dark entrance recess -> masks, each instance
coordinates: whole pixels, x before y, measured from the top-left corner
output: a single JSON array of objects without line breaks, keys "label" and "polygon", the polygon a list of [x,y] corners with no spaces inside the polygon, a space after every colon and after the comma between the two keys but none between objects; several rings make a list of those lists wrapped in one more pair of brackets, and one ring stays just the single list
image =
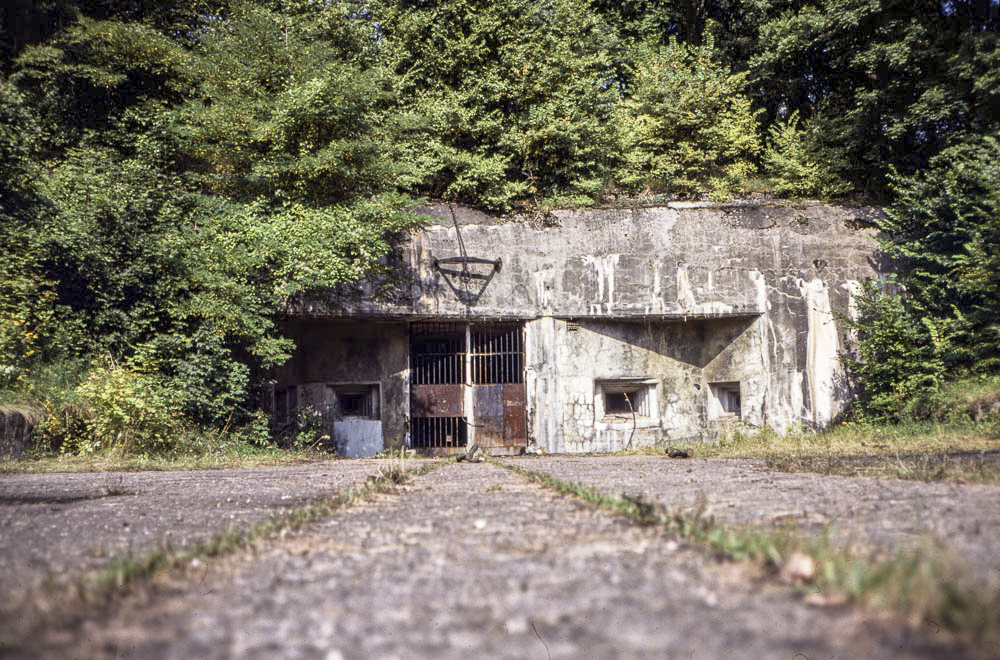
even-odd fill
[{"label": "dark entrance recess", "polygon": [[626,392],[609,392],[605,394],[605,414],[631,414],[634,410],[631,399]]},{"label": "dark entrance recess", "polygon": [[470,439],[474,439],[483,449],[492,454],[518,453],[527,443],[525,405],[523,324],[518,323],[488,324],[441,323],[422,323],[411,326],[411,447],[438,453],[454,453],[463,450]]}]

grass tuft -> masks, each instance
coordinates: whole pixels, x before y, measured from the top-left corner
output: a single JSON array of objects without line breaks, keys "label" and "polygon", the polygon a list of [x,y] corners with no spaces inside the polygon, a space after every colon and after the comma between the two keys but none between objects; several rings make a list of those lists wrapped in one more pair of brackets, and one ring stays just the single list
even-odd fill
[{"label": "grass tuft", "polygon": [[[922,394],[906,404],[901,423],[885,424],[842,420],[818,433],[803,425],[791,427],[780,433],[771,428],[740,424],[732,427],[715,442],[701,445],[694,451],[697,458],[759,458],[767,460],[770,467],[788,471],[805,471],[850,475],[1000,484],[1000,376],[962,378],[943,385],[939,391]],[[649,447],[631,453],[662,453],[663,447]]]},{"label": "grass tuft", "polygon": [[332,497],[299,507],[283,515],[267,519],[248,529],[229,527],[202,543],[195,544],[178,551],[164,545],[139,556],[123,555],[114,559],[93,578],[91,586],[80,590],[82,594],[105,600],[162,571],[188,564],[194,559],[226,556],[251,547],[260,539],[273,537],[284,532],[297,530],[309,524],[325,518],[357,501],[365,499],[379,493],[391,492],[414,476],[419,476],[450,462],[446,460],[408,470],[401,464],[384,467],[361,486],[344,489]]},{"label": "grass tuft", "polygon": [[[1000,427],[991,421],[977,422],[964,418],[956,422],[911,422],[895,425],[858,424],[845,422],[819,432],[803,428],[792,428],[782,435],[769,427],[738,426],[715,442],[699,445],[694,450],[695,459],[716,458],[721,459],[744,458],[764,459],[769,467],[785,471],[895,478],[930,481],[951,480],[960,483],[1000,484]],[[663,455],[663,447],[642,447],[624,454]]]},{"label": "grass tuft", "polygon": [[499,465],[558,493],[576,497],[593,507],[610,511],[644,525],[657,525],[676,537],[705,548],[725,559],[759,561],[776,574],[788,558],[797,553],[807,554],[816,564],[815,574],[806,582],[812,592],[822,594],[830,602],[850,602],[870,609],[890,612],[911,625],[923,623],[951,631],[957,639],[975,648],[985,644],[1000,645],[1000,594],[987,592],[976,585],[967,584],[957,561],[941,549],[928,543],[915,551],[902,551],[889,558],[867,556],[833,545],[826,535],[811,540],[789,530],[775,531],[725,527],[706,514],[704,502],[693,513],[673,512],[640,498],[600,491],[590,487],[494,460]]}]

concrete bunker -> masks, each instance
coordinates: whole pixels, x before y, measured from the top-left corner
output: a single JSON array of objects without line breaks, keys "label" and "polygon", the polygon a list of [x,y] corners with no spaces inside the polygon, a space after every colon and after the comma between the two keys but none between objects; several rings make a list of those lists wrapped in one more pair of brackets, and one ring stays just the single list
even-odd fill
[{"label": "concrete bunker", "polygon": [[337,450],[348,456],[368,456],[382,449],[405,447],[431,454],[457,453],[474,441],[491,453],[612,451],[645,445],[667,445],[711,439],[734,423],[783,429],[793,425],[820,427],[830,422],[851,391],[838,358],[847,345],[836,319],[855,310],[850,297],[864,279],[881,275],[876,242],[857,227],[860,210],[816,204],[799,205],[676,203],[660,207],[557,211],[545,226],[454,207],[432,206],[421,209],[441,219],[401,244],[397,257],[405,276],[390,298],[377,298],[363,285],[353,292],[314,291],[290,301],[282,328],[299,346],[293,360],[278,370],[271,405],[275,427],[308,422],[321,427]]}]

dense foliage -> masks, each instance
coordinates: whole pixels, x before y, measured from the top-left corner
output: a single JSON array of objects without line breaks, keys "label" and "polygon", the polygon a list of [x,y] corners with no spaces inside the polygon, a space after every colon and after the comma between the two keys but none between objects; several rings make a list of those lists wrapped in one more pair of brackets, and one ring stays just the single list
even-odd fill
[{"label": "dense foliage", "polygon": [[217,425],[245,421],[254,390],[293,347],[276,330],[276,314],[287,297],[305,289],[354,281],[381,267],[395,237],[420,223],[406,211],[420,195],[459,201],[494,210],[594,203],[618,194],[733,195],[755,190],[790,196],[864,194],[891,205],[882,227],[890,254],[899,259],[901,298],[870,290],[861,342],[862,405],[881,416],[896,400],[932,386],[953,369],[998,367],[1000,95],[1000,3],[995,0],[901,3],[891,0],[711,0],[703,2],[568,0],[174,0],[14,1],[0,13],[0,324],[0,387],[39,395],[41,374],[65,384],[80,415],[53,424],[52,439],[91,433],[88,441],[154,450],[172,424]]}]

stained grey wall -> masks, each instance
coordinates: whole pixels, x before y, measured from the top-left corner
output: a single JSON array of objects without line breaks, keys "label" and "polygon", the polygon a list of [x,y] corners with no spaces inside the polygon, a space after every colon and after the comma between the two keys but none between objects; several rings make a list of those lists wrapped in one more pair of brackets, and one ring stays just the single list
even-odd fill
[{"label": "stained grey wall", "polygon": [[[530,425],[533,439],[548,452],[616,451],[631,446],[693,442],[712,438],[718,430],[709,416],[710,383],[739,381],[745,384],[743,397],[744,419],[759,422],[763,401],[753,383],[759,381],[760,363],[753,349],[757,322],[754,318],[687,321],[602,321],[588,320],[575,323],[549,317],[526,323],[528,338],[527,381]],[[655,409],[649,417],[621,418],[611,423],[601,416],[597,382],[627,379],[655,383]]]},{"label": "stained grey wall", "polygon": [[[376,302],[366,296],[355,298],[342,290],[333,295],[321,292],[294,301],[288,312],[298,315],[417,315],[538,317],[678,315],[764,312],[785,296],[803,299],[805,282],[826,281],[835,307],[846,307],[849,292],[841,284],[874,274],[876,243],[860,225],[876,211],[870,208],[846,208],[813,203],[799,206],[675,204],[666,207],[555,211],[543,223],[519,217],[494,217],[468,209],[437,206],[421,207],[439,219],[401,248],[400,261],[408,276],[392,298]],[[448,280],[434,265],[436,259],[458,256],[461,248],[453,221],[458,223],[468,256],[502,260],[502,267],[474,304],[460,302]]]}]

